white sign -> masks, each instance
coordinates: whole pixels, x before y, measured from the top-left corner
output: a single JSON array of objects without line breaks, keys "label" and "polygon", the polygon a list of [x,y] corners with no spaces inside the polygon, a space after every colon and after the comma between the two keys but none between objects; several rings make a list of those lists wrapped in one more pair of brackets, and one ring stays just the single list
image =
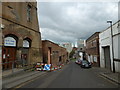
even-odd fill
[{"label": "white sign", "polygon": [[12,37],[6,37],[4,40],[4,46],[16,46],[16,40]]},{"label": "white sign", "polygon": [[30,47],[30,45],[29,41],[25,40],[23,40],[23,47]]}]

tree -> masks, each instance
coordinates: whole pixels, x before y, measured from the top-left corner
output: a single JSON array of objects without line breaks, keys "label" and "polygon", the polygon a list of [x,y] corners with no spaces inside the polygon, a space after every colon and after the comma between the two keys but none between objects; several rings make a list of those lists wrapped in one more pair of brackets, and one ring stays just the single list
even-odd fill
[{"label": "tree", "polygon": [[69,58],[73,58],[73,56],[75,53],[75,51],[73,49],[70,53]]}]

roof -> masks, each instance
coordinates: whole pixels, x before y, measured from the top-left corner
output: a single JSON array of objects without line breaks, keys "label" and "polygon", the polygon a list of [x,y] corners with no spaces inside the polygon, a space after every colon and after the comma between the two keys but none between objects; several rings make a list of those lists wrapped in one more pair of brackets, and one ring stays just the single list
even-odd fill
[{"label": "roof", "polygon": [[65,49],[67,48],[62,47],[55,43],[49,40],[42,40],[42,42],[49,42],[58,46],[61,48]]},{"label": "roof", "polygon": [[[110,26],[104,30],[99,33],[101,33],[109,29],[111,26]],[[118,23],[119,21],[120,23],[120,20],[119,20],[112,25],[112,26]]]},{"label": "roof", "polygon": [[93,37],[94,36],[100,33],[101,32],[96,32],[90,36],[86,41],[87,41]]}]

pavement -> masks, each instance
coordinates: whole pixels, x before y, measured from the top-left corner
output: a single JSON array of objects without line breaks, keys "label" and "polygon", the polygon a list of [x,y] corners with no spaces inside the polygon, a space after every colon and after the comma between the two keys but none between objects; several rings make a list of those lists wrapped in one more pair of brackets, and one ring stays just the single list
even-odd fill
[{"label": "pavement", "polygon": [[120,71],[119,73],[117,72],[113,73],[110,69],[97,67],[92,67],[98,74],[104,77],[109,80],[118,84],[119,86],[120,84]]},{"label": "pavement", "polygon": [[2,76],[3,78],[7,77],[20,73],[24,72],[24,69],[23,69],[13,68],[15,69],[6,70],[2,71]]},{"label": "pavement", "polygon": [[116,83],[120,85],[120,73],[116,72],[114,73],[108,69],[104,68],[97,67],[93,67],[93,69],[96,69],[99,73],[99,74],[107,79],[111,80],[111,81]]},{"label": "pavement", "polygon": [[48,72],[40,71],[18,71],[20,72],[16,71],[18,72],[14,72],[14,74],[10,74],[6,76],[3,76],[2,81],[2,87],[3,89],[8,88],[13,88],[21,84],[29,81],[37,77],[45,74],[46,73]]},{"label": "pavement", "polygon": [[[29,81],[33,79],[34,79],[39,76],[39,77],[46,74],[48,72],[42,71],[30,71],[18,70],[14,70],[14,73],[10,71],[3,72],[3,76],[4,75],[2,79],[2,87],[5,88],[12,88],[17,86],[21,84]],[[96,67],[92,67],[93,70],[98,74],[106,78],[107,79],[111,80],[111,81],[116,83],[120,85],[120,74],[118,73],[114,73],[107,69],[103,68]]]}]

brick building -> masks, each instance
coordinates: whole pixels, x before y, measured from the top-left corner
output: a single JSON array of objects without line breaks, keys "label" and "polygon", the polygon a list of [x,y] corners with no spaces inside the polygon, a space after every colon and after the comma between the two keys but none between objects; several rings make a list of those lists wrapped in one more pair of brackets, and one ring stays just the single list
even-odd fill
[{"label": "brick building", "polygon": [[37,12],[37,2],[2,2],[2,12],[0,12],[0,18],[2,21],[1,27],[2,29],[2,57],[3,69],[9,69],[12,67],[12,63],[14,62],[18,62],[16,63],[13,64],[17,64],[13,66],[15,67],[18,63],[20,64],[32,64],[37,62],[42,61],[42,55],[41,51],[42,49],[41,34],[39,31],[38,21]]},{"label": "brick building", "polygon": [[99,32],[96,32],[86,40],[86,51],[85,49],[86,55],[88,57],[86,57],[88,61],[92,62],[94,66],[100,66],[99,52]]},{"label": "brick building", "polygon": [[43,40],[42,43],[42,47],[43,51],[42,49],[43,53],[43,63],[52,64],[54,65],[52,66],[57,66],[61,64],[65,63],[68,58],[68,53],[66,49],[60,46],[59,45],[52,42],[48,40]]}]

